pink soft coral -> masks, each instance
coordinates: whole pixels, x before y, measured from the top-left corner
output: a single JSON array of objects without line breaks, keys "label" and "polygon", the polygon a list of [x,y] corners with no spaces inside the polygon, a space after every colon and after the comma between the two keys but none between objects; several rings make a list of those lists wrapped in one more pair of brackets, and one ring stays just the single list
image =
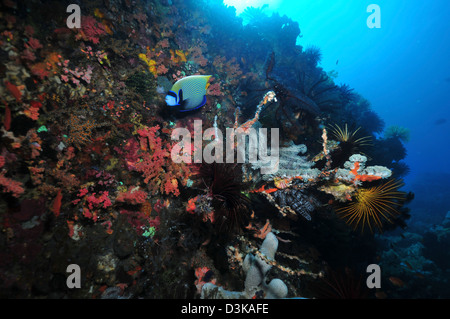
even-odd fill
[{"label": "pink soft coral", "polygon": [[29,49],[26,49],[22,52],[21,57],[24,60],[35,61],[36,59],[36,57],[33,51]]},{"label": "pink soft coral", "polygon": [[165,66],[166,65],[160,64],[157,68],[156,70],[158,75],[165,74],[169,71],[168,70]]}]

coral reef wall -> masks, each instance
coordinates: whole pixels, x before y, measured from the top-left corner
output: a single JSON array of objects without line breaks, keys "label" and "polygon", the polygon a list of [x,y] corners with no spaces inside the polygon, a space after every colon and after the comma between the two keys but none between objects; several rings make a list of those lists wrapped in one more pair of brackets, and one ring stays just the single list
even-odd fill
[{"label": "coral reef wall", "polygon": [[[247,298],[317,296],[316,288],[333,268],[351,267],[359,272],[377,259],[374,234],[360,231],[368,225],[351,223],[336,212],[357,199],[361,208],[351,220],[360,219],[375,196],[362,196],[407,173],[403,158],[407,154],[400,136],[389,133],[384,139],[375,134],[383,131],[383,122],[370,107],[370,103],[347,86],[335,84],[333,74],[319,67],[320,49],[295,45],[301,30],[298,23],[277,14],[269,16],[257,9],[248,13],[245,27],[232,8],[223,5],[222,1],[166,0],[113,0],[79,1],[81,28],[69,28],[66,21],[74,13],[66,10],[71,1],[37,1],[3,0],[0,5],[0,108],[1,124],[0,157],[0,297],[14,298],[199,298],[206,283],[227,291],[244,292]],[[235,163],[231,168],[220,163],[212,170],[190,161],[176,163],[171,156],[175,143],[170,137],[175,128],[185,128],[192,134],[196,120],[201,120],[204,128],[226,129],[280,128],[280,173],[261,177],[259,171],[264,164]],[[166,105],[165,96],[175,82],[187,75],[211,75],[207,88],[207,103],[198,110],[181,114]],[[389,215],[380,208],[372,221],[382,230],[402,226],[408,217],[405,193],[395,190]],[[268,268],[258,280],[272,280],[265,289],[248,288],[248,273],[257,271],[256,262]],[[81,289],[71,289],[66,286],[67,266],[75,264],[81,268]],[[343,142],[331,134],[331,125],[347,126],[358,133]],[[270,241],[279,244],[268,256],[262,249]],[[374,146],[361,145],[358,134],[371,138]],[[195,148],[183,154],[191,160]]]}]

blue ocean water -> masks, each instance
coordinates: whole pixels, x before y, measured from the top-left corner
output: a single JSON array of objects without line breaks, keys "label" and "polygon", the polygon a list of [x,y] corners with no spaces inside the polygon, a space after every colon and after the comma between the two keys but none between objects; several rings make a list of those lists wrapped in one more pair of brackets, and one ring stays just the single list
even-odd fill
[{"label": "blue ocean water", "polygon": [[[260,7],[265,5],[264,12],[269,15],[275,12],[288,17],[299,23],[301,35],[296,42],[303,47],[318,46],[323,54],[320,65],[326,72],[333,70],[339,73],[335,83],[344,83],[349,85],[371,102],[373,110],[385,121],[385,128],[394,125],[404,127],[410,130],[410,141],[404,144],[407,150],[405,161],[410,168],[410,173],[404,178],[406,190],[415,192],[416,200],[412,202],[411,207],[416,207],[418,212],[412,214],[411,222],[420,221],[439,222],[450,208],[450,203],[442,200],[449,191],[450,166],[448,162],[450,155],[450,106],[448,95],[450,88],[450,27],[448,21],[450,2],[445,0],[427,1],[418,0],[402,1],[319,0],[315,1],[282,0],[268,1],[260,0],[252,1],[223,0],[225,4],[236,7],[237,15],[241,14],[247,6]],[[367,12],[367,7],[371,4],[376,4],[380,7],[381,28],[371,28],[367,27],[367,19],[372,12]]]}]

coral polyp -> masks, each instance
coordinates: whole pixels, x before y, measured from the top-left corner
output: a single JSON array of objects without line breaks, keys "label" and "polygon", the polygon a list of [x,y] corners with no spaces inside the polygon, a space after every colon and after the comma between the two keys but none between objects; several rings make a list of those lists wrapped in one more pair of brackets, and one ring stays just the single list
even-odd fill
[{"label": "coral polyp", "polygon": [[337,213],[340,218],[344,219],[347,224],[353,227],[354,230],[360,228],[363,233],[367,227],[372,234],[375,226],[382,233],[384,222],[393,223],[393,220],[400,215],[398,208],[406,199],[406,194],[398,189],[404,185],[403,180],[396,180],[392,179],[380,185],[368,188],[360,188],[356,193],[354,201],[343,207],[337,209]]}]

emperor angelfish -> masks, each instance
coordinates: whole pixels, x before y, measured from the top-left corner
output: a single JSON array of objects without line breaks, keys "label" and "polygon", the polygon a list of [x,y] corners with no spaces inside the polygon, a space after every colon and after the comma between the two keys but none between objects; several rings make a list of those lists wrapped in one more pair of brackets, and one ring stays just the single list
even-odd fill
[{"label": "emperor angelfish", "polygon": [[180,106],[179,112],[191,111],[200,108],[206,104],[206,90],[208,85],[208,81],[211,75],[191,75],[183,78],[179,80],[173,85],[171,89],[167,94],[165,100],[167,104],[172,107],[176,106]]}]

